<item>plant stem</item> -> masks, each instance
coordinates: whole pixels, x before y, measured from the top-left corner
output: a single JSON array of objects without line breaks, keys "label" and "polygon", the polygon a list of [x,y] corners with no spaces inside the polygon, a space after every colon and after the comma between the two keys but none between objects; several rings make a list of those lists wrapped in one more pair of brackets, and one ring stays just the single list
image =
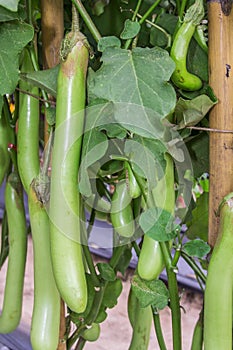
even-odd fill
[{"label": "plant stem", "polygon": [[[139,21],[140,26],[141,25],[146,21],[148,16],[151,14],[161,1],[162,0],[157,0],[147,11],[141,18]],[[125,43],[124,48],[127,49],[128,49],[131,44],[133,39],[128,39]],[[137,5],[135,12],[134,11],[134,15],[133,18],[137,16],[138,14],[138,9],[139,9]]]},{"label": "plant stem", "polygon": [[87,230],[87,239],[88,239],[94,224],[95,219],[95,215],[96,211],[95,210],[97,203],[98,199],[96,194],[95,196],[93,206],[92,208],[90,217],[87,229],[86,232]]},{"label": "plant stem", "polygon": [[181,250],[181,255],[182,257],[186,262],[192,269],[195,273],[201,280],[205,285],[206,281],[206,277],[194,260],[185,253],[182,251]]},{"label": "plant stem", "polygon": [[79,20],[79,14],[76,7],[75,6],[73,2],[72,4],[72,32],[75,33],[79,32],[80,31]]},{"label": "plant stem", "polygon": [[[142,0],[139,0],[136,7],[135,11],[133,12],[132,21],[135,21],[140,7],[142,2]],[[124,47],[126,49],[128,49],[132,41],[132,37],[131,39],[126,40]]]},{"label": "plant stem", "polygon": [[187,2],[187,0],[182,0],[179,12],[179,17],[181,21],[183,18],[184,13]]},{"label": "plant stem", "polygon": [[133,14],[132,21],[135,21],[137,15],[140,7],[142,3],[142,0],[138,0],[138,2],[135,10]]},{"label": "plant stem", "polygon": [[144,23],[145,21],[154,10],[159,4],[161,1],[162,0],[158,0],[154,2],[154,3],[147,11],[142,17],[139,22],[140,25]]},{"label": "plant stem", "polygon": [[180,12],[180,6],[181,8],[180,0],[176,0],[176,7],[178,15]]},{"label": "plant stem", "polygon": [[[167,32],[165,29],[150,21],[151,20],[146,19],[145,22],[149,24],[163,33],[167,38],[167,44],[166,48],[167,48],[171,46],[171,35],[168,33]],[[141,18],[143,17],[139,14],[136,15],[140,18]]]},{"label": "plant stem", "polygon": [[157,338],[159,344],[160,350],[167,350],[167,348],[164,339],[161,326],[159,313],[158,312],[156,309],[155,311],[152,305],[152,310],[154,326]]},{"label": "plant stem", "polygon": [[66,346],[67,344],[67,350],[71,350],[72,347],[80,336],[80,327],[77,327],[70,337],[68,338],[67,342]]},{"label": "plant stem", "polygon": [[89,325],[93,323],[98,315],[102,302],[104,294],[107,284],[107,282],[105,282],[95,294],[94,300],[92,306],[92,308],[90,312],[85,321],[86,324]]},{"label": "plant stem", "polygon": [[92,257],[88,246],[84,244],[83,246],[82,246],[85,257],[85,259],[87,263],[88,268],[90,272],[92,281],[94,285],[96,287],[100,285],[100,280],[99,282],[98,276],[96,272],[95,267],[93,263]]},{"label": "plant stem", "polygon": [[120,246],[119,246],[114,249],[112,257],[110,260],[109,265],[114,269],[115,269],[119,261],[121,256],[124,251],[126,246],[124,245]]},{"label": "plant stem", "polygon": [[136,172],[134,172],[134,175],[139,186],[141,190],[142,196],[146,204],[147,208],[153,208],[155,205],[153,197],[150,192],[147,195],[145,187],[145,183],[141,177],[136,174]]},{"label": "plant stem", "polygon": [[80,337],[78,342],[75,348],[75,350],[82,350],[84,348],[86,341],[84,338]]},{"label": "plant stem", "polygon": [[172,259],[169,248],[165,242],[160,242],[160,246],[162,251],[167,273],[169,293],[170,293],[170,305],[172,317],[172,322],[173,344],[173,350],[181,350],[182,348],[181,335],[181,318],[179,300],[178,286],[177,283],[176,274],[173,266],[172,265]]},{"label": "plant stem", "polygon": [[82,18],[90,32],[97,43],[100,40],[101,36],[99,32],[85,8],[80,0],[71,0],[72,2],[79,12]]},{"label": "plant stem", "polygon": [[172,266],[176,266],[181,255],[181,249],[180,244],[176,249],[175,254],[172,261]]}]

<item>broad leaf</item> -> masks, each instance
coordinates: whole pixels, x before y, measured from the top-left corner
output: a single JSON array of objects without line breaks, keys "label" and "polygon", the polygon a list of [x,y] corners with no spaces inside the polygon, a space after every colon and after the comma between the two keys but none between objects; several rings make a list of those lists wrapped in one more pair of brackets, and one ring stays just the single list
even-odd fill
[{"label": "broad leaf", "polygon": [[[96,98],[100,98],[117,103],[132,104],[153,110],[156,117],[163,118],[172,112],[175,106],[176,100],[176,96],[175,91],[168,81],[175,68],[175,64],[171,59],[166,51],[159,48],[140,48],[139,47],[130,51],[118,48],[107,48],[103,53],[102,59],[103,63],[100,69],[96,72],[92,71],[89,72],[88,87],[88,92],[90,101]],[[128,124],[134,125],[136,116],[134,112],[129,115],[121,115]],[[141,125],[145,123],[146,114],[144,109],[144,115],[141,113]],[[124,112],[128,112],[125,108]]]},{"label": "broad leaf", "polygon": [[12,21],[13,20],[20,19],[24,20],[26,16],[25,7],[23,5],[19,4],[18,12],[13,12],[9,10],[4,7],[0,6],[0,22]]},{"label": "broad leaf", "polygon": [[107,263],[98,263],[97,266],[101,276],[105,281],[115,281],[116,277],[116,274],[113,268]]},{"label": "broad leaf", "polygon": [[139,301],[141,307],[146,307],[150,305],[152,305],[156,308],[160,310],[164,308],[168,305],[169,295],[168,289],[166,287],[164,283],[160,280],[156,279],[157,280],[147,281],[143,280],[137,275],[135,275],[132,280],[132,289]]},{"label": "broad leaf", "polygon": [[174,217],[168,212],[159,208],[150,208],[141,214],[139,221],[139,223],[144,233],[154,240],[164,242],[164,241],[168,241],[175,237],[176,235],[176,229],[178,229],[178,225],[174,225]]},{"label": "broad leaf", "polygon": [[1,49],[0,54],[0,95],[9,94],[13,92],[18,82],[19,78],[19,55],[22,50],[28,42],[32,40],[34,32],[32,27],[28,24],[17,21],[13,21],[2,24],[0,27],[0,45]]},{"label": "broad leaf", "polygon": [[124,103],[108,101],[103,98],[95,98],[89,102],[88,110],[87,111],[89,128],[97,126],[101,130],[105,130],[109,137],[113,137],[122,138],[129,130],[133,133],[135,133],[143,137],[159,139],[163,139],[166,128],[162,123],[160,117],[153,110],[131,103]]},{"label": "broad leaf", "polygon": [[33,85],[45,90],[48,93],[55,97],[56,97],[57,89],[57,79],[59,68],[59,64],[55,67],[50,69],[38,71],[36,71],[29,73],[22,73],[20,76],[21,79],[26,81],[32,84]]},{"label": "broad leaf", "polygon": [[196,206],[192,212],[192,219],[191,221],[187,223],[188,229],[186,233],[189,238],[192,239],[199,238],[207,242],[208,238],[208,194],[209,193],[205,192],[197,199]]},{"label": "broad leaf", "polygon": [[117,304],[117,300],[120,295],[122,291],[122,283],[120,279],[119,278],[114,281],[110,282],[109,281],[105,289],[104,295],[102,303],[103,306],[108,308],[112,308]]},{"label": "broad leaf", "polygon": [[112,47],[116,47],[120,48],[121,47],[121,43],[120,39],[114,36],[108,36],[106,37],[102,37],[98,42],[98,51],[102,52],[107,48]]},{"label": "broad leaf", "polygon": [[120,36],[121,39],[125,40],[134,38],[139,32],[141,27],[139,23],[134,21],[132,21],[129,19],[128,18],[125,22],[123,31],[122,32]]},{"label": "broad leaf", "polygon": [[[122,283],[120,279],[116,279],[113,281],[109,281],[104,291],[104,293],[101,306],[99,310],[99,312],[95,321],[96,323],[100,323],[104,321],[107,317],[106,308],[112,308],[117,304],[117,300],[120,295],[122,291]],[[96,293],[100,293],[95,290],[90,274],[86,274],[87,285],[88,293],[88,301],[87,306],[84,312],[80,314],[78,314],[71,312],[71,320],[76,324],[80,324],[80,320],[86,318],[90,312],[93,307],[94,298]]]},{"label": "broad leaf", "polygon": [[184,244],[182,249],[183,249],[185,253],[192,257],[196,257],[201,259],[205,257],[210,251],[211,249],[209,245],[207,243],[200,239],[196,239],[196,240],[189,241]]},{"label": "broad leaf", "polygon": [[11,11],[16,12],[18,10],[18,6],[19,0],[0,0],[0,5]]},{"label": "broad leaf", "polygon": [[102,323],[107,317],[108,316],[106,310],[105,312],[105,307],[103,306],[101,306],[99,310],[98,314],[95,320],[95,323]]},{"label": "broad leaf", "polygon": [[131,248],[130,247],[126,247],[124,250],[123,255],[122,253],[121,258],[118,263],[116,267],[116,270],[121,272],[122,276],[123,274],[124,276],[125,272],[129,266],[132,256]]},{"label": "broad leaf", "polygon": [[191,100],[185,100],[181,98],[179,100],[177,103],[174,114],[175,116],[176,124],[178,124],[179,129],[185,128],[187,126],[193,126],[199,123],[209,111],[216,103],[211,100],[207,95],[199,95],[199,96]]}]

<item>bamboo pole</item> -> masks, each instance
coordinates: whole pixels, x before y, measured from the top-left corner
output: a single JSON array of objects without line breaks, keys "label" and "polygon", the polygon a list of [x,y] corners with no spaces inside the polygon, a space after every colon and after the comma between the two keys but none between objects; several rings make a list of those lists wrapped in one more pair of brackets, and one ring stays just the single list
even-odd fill
[{"label": "bamboo pole", "polygon": [[[209,31],[209,83],[218,99],[218,104],[212,110],[210,114],[210,128],[233,131],[233,42],[232,38],[233,18],[233,11],[230,11],[230,2],[227,1],[223,2],[228,6],[222,7],[221,3],[216,1],[210,1],[208,5]],[[217,238],[218,230],[218,218],[216,214],[220,203],[224,196],[233,190],[233,133],[210,132],[210,180],[209,207],[209,244],[213,247]]]},{"label": "bamboo pole", "polygon": [[55,66],[59,63],[59,52],[62,40],[64,36],[64,25],[63,4],[63,0],[41,0],[41,8],[42,14],[41,18],[42,34],[43,56],[43,61],[44,69],[51,68]]},{"label": "bamboo pole", "polygon": [[[41,16],[42,38],[42,45],[43,65],[44,69],[48,69],[58,65],[60,60],[59,56],[60,46],[64,36],[64,19],[63,0],[41,0]],[[48,140],[48,126],[45,122],[44,136],[44,140],[46,144]],[[52,95],[48,97],[52,100]]]},{"label": "bamboo pole", "polygon": [[[59,55],[61,43],[63,39],[64,35],[64,19],[63,0],[41,0],[41,16],[42,38],[42,45],[43,65],[44,69],[48,69],[53,67],[60,63],[60,59]],[[66,350],[66,343],[64,338],[66,331],[65,310],[65,306],[63,300],[61,300],[60,323],[59,342],[57,350]],[[48,125],[45,120],[44,135],[44,141],[46,145],[48,138]],[[48,97],[52,100],[52,95]]]}]

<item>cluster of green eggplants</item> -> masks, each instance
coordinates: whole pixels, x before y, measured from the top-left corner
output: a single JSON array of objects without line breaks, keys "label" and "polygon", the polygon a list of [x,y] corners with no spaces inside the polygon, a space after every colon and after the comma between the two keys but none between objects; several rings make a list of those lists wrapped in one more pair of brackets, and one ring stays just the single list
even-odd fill
[{"label": "cluster of green eggplants", "polygon": [[[22,192],[23,187],[28,196],[30,223],[33,245],[34,269],[34,301],[30,336],[33,350],[57,350],[59,339],[60,315],[60,298],[64,300],[69,309],[79,313],[85,310],[87,303],[87,290],[80,238],[81,227],[76,225],[80,214],[80,202],[77,193],[77,173],[79,166],[82,140],[77,131],[83,130],[84,122],[84,111],[86,100],[86,76],[89,54],[84,38],[79,32],[73,33],[66,39],[73,42],[73,47],[61,63],[57,84],[56,127],[55,131],[50,194],[50,207],[45,203],[41,194],[39,147],[39,99],[33,96],[39,96],[38,88],[20,80],[19,89],[29,94],[19,92],[19,111],[17,127],[17,132],[12,128],[4,112],[0,119],[0,178],[1,184],[7,175],[5,194],[5,203],[8,220],[9,238],[9,254],[3,306],[0,318],[0,333],[8,333],[13,331],[20,322],[22,305],[24,272],[26,259],[27,231]],[[12,166],[13,172],[7,176],[10,165],[10,156],[8,150],[8,143],[17,143],[17,162]],[[33,70],[30,52],[25,48],[22,59],[21,72],[29,72]],[[68,215],[67,208],[74,214],[66,227],[67,233],[60,229],[58,222],[63,215]],[[94,338],[98,326],[85,330],[83,336],[87,338]],[[68,204],[58,200],[59,191],[65,192]],[[68,149],[64,148],[70,136],[75,141]],[[70,233],[77,236],[75,241],[71,238]]]},{"label": "cluster of green eggplants", "polygon": [[[33,96],[39,95],[38,88],[20,80],[19,88],[29,94],[19,92],[19,110],[17,132],[11,127],[4,112],[0,120],[0,150],[3,161],[0,167],[0,182],[6,177],[10,164],[10,157],[7,148],[9,143],[15,142],[17,146],[17,162],[12,167],[13,171],[7,178],[5,193],[5,199],[9,230],[9,256],[3,308],[0,320],[0,333],[12,332],[19,324],[21,315],[23,291],[23,285],[27,245],[27,232],[22,191],[23,187],[28,196],[30,223],[33,245],[34,269],[34,302],[30,335],[33,350],[56,350],[59,340],[60,312],[60,297],[64,300],[68,308],[74,312],[81,313],[85,311],[88,297],[81,241],[81,206],[80,197],[77,191],[77,182],[81,151],[82,139],[81,135],[84,127],[84,110],[86,101],[85,90],[89,52],[82,34],[70,32],[66,39],[74,44],[60,65],[57,83],[56,123],[53,148],[50,194],[50,202],[48,206],[41,190],[41,179],[39,155],[39,100]],[[136,227],[133,203],[142,196],[142,190],[129,161],[124,161],[125,178],[116,182],[111,201],[110,218],[115,231],[122,237],[129,238],[134,236]],[[143,240],[138,265],[138,273],[141,278],[148,280],[157,279],[164,266],[163,258],[159,243],[146,236]],[[172,158],[166,153],[166,168],[165,175],[152,195],[157,206],[164,201],[164,209],[173,213],[174,207],[174,179]],[[132,323],[133,333],[130,349],[134,349],[141,341],[146,340],[143,346],[148,342],[152,316],[150,308],[142,309],[138,307],[138,302],[133,295],[134,309],[141,310]],[[94,324],[89,328],[84,330],[81,337],[92,342],[99,337],[99,325]],[[33,67],[29,51],[25,48],[21,72],[31,72]],[[139,331],[141,319],[145,319],[145,326],[141,335]],[[166,186],[166,196],[161,199],[161,187]],[[63,217],[66,225],[60,224]]]}]

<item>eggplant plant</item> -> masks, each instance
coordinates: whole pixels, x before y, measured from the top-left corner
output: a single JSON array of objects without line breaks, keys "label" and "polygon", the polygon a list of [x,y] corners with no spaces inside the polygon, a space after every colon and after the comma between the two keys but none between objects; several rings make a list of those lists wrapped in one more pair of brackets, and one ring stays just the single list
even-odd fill
[{"label": "eggplant plant", "polygon": [[[34,303],[30,333],[32,349],[84,349],[87,342],[95,342],[99,337],[101,323],[107,318],[107,309],[114,307],[122,291],[122,284],[119,274],[125,274],[134,252],[138,257],[127,302],[132,334],[128,348],[146,350],[149,346],[152,323],[161,350],[168,349],[160,321],[160,310],[169,307],[171,312],[173,350],[182,350],[181,304],[177,279],[178,263],[182,258],[193,270],[197,281],[205,294],[204,313],[200,315],[193,333],[192,349],[207,349],[232,347],[232,289],[226,289],[227,296],[222,307],[222,292],[218,289],[218,300],[212,297],[211,290],[221,286],[212,276],[212,270],[221,272],[222,282],[231,284],[231,269],[222,267],[217,256],[223,254],[223,261],[230,259],[230,231],[231,199],[224,202],[222,229],[224,233],[212,256],[208,267],[210,248],[207,235],[209,178],[208,129],[209,112],[218,101],[208,81],[208,55],[207,8],[203,0],[185,1],[113,0],[83,1],[77,0],[55,1],[49,16],[63,18],[64,34],[58,49],[48,50],[50,37],[43,32],[46,21],[45,1],[36,0],[2,0],[0,7],[0,183],[5,189],[5,212],[2,221],[0,264],[8,263],[4,300],[0,321],[0,333],[9,333],[20,323],[28,231],[32,235],[34,264]],[[108,262],[95,264],[89,246],[90,234],[95,232],[95,224],[101,220],[106,224],[103,234],[106,242],[111,238],[111,257]],[[29,220],[26,225],[22,188],[28,196]],[[228,312],[227,329],[221,314],[221,322],[212,322],[221,310]],[[63,28],[47,27],[58,41]],[[217,342],[221,323],[226,335],[224,341]],[[46,69],[48,56],[59,64]],[[159,277],[166,270],[167,284]],[[58,326],[64,322],[67,328],[61,333]],[[65,306],[65,317],[61,309],[61,299]]]}]

